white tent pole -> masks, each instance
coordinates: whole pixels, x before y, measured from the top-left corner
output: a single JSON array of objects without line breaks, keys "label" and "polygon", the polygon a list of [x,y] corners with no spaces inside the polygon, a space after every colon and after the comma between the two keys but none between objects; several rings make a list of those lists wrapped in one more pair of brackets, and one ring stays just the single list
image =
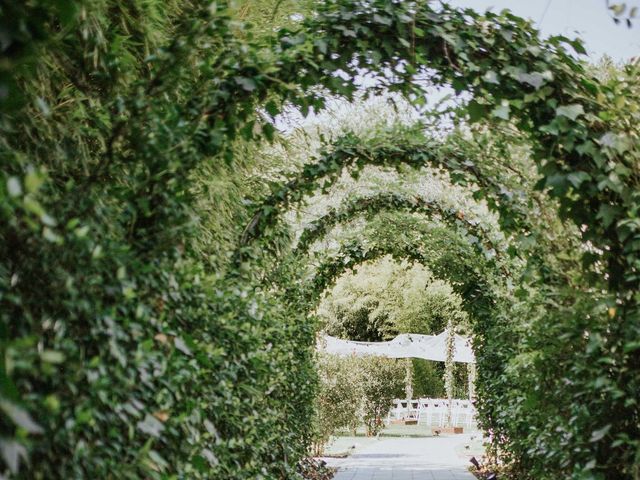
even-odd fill
[{"label": "white tent pole", "polygon": [[413,369],[412,358],[405,358],[406,365],[405,388],[406,399],[407,401],[407,415],[411,409],[411,403],[413,392],[412,385]]},{"label": "white tent pole", "polygon": [[468,380],[468,391],[469,401],[473,401],[475,394],[475,386],[476,368],[474,363],[467,364]]},{"label": "white tent pole", "polygon": [[452,427],[452,406],[454,383],[454,370],[455,366],[454,362],[455,348],[455,334],[452,321],[450,318],[447,327],[445,369],[445,389],[448,401],[446,425],[448,427]]}]

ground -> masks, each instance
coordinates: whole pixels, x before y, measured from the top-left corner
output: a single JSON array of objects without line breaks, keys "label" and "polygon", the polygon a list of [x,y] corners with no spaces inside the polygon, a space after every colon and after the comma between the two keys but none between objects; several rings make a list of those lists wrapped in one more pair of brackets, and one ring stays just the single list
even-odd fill
[{"label": "ground", "polygon": [[477,435],[465,434],[438,437],[416,438],[404,438],[382,437],[378,440],[369,439],[357,445],[353,454],[345,458],[325,458],[328,464],[339,469],[334,480],[472,480],[476,478],[468,472],[469,458],[473,453]]}]

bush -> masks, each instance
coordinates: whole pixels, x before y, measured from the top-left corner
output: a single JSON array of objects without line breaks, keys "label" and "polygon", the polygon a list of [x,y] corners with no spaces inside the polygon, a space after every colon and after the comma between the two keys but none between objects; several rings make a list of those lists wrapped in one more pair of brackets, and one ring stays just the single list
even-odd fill
[{"label": "bush", "polygon": [[399,360],[375,357],[363,357],[358,363],[358,374],[357,379],[362,389],[363,401],[362,405],[363,417],[368,436],[375,436],[384,428],[384,420],[393,404],[393,399],[404,396],[406,367],[404,362]]},{"label": "bush", "polygon": [[[319,286],[342,270],[385,253],[431,264],[434,275],[458,278],[457,289],[471,311],[478,362],[478,403],[481,425],[494,431],[493,444],[522,478],[625,479],[638,478],[640,362],[640,197],[638,193],[638,65],[632,64],[609,76],[595,77],[565,46],[583,53],[582,43],[558,36],[542,41],[532,24],[507,12],[479,14],[418,2],[327,0],[317,2],[300,29],[258,41],[231,18],[226,2],[138,0],[2,2],[0,15],[3,48],[0,57],[0,441],[3,477],[38,478],[290,478],[308,440],[314,377],[311,351],[316,327],[307,315],[314,292],[302,291],[298,275],[279,279],[297,294],[285,296],[271,282],[272,264],[234,254],[234,240],[251,236],[252,226],[278,224],[277,215],[318,187],[326,191],[348,163],[354,176],[367,164],[442,167],[497,214],[519,272],[492,262],[497,252],[476,235],[461,234],[456,242],[485,257],[489,263],[476,263],[451,241],[408,243],[409,234],[428,224],[419,214],[394,233],[390,225],[379,226],[376,241],[343,250],[339,264],[325,264],[313,284]],[[275,126],[261,118],[281,112],[281,101],[290,101],[305,113],[323,107],[319,85],[349,97],[364,66],[376,72],[395,72],[390,87],[420,101],[424,96],[415,73],[433,70],[432,83],[451,86],[471,102],[459,109],[464,135],[440,145],[441,136],[377,138],[370,146],[349,135],[320,152],[317,164],[305,164],[300,177],[272,183],[273,192],[246,228],[241,172],[226,184],[239,188],[213,198],[235,197],[218,223],[206,217],[220,213],[221,205],[201,209],[212,182],[196,182],[196,172],[241,171],[253,161],[237,153],[244,144],[273,138]],[[390,404],[375,403],[405,376],[375,359],[362,363],[366,421],[373,432]],[[262,243],[269,255],[288,242],[281,229]],[[203,224],[218,224],[223,232],[207,232]],[[451,209],[462,224],[466,213]],[[511,152],[528,152],[517,160]]]},{"label": "bush", "polygon": [[358,425],[364,423],[368,436],[378,435],[384,425],[384,420],[393,404],[392,399],[404,396],[406,362],[399,360],[375,357],[342,357],[321,353],[318,357],[319,386],[316,398],[314,453],[319,455],[331,436],[339,429],[347,429],[355,431]]},{"label": "bush", "polygon": [[[235,67],[207,64],[218,56],[236,61],[238,57],[223,49],[239,47],[225,10],[212,11],[191,2],[123,1],[112,0],[101,2],[29,2],[8,12],[13,24],[26,25],[24,31],[11,30],[30,46],[5,53],[30,54],[29,58],[14,58],[11,88],[20,92],[20,102],[0,119],[0,382],[0,477],[29,479],[70,478],[126,479],[215,478],[231,480],[292,477],[308,443],[315,376],[311,360],[315,325],[263,293],[249,280],[210,266],[228,264],[228,238],[236,239],[236,219],[220,223],[219,241],[203,242],[205,217],[221,215],[219,203],[213,212],[199,206],[194,193],[205,188],[192,175],[202,167],[213,175],[225,168],[220,147],[210,136],[215,129],[200,122],[203,109],[215,100],[190,93],[211,82],[212,68],[225,75]],[[205,90],[214,97],[227,87],[217,84]],[[6,77],[3,64],[0,83],[4,93]],[[254,111],[247,101],[245,118]],[[244,192],[234,191],[238,205]],[[226,84],[244,89],[231,79]],[[3,26],[7,11],[1,6]]]},{"label": "bush", "polygon": [[359,359],[351,358],[344,358],[328,354],[318,354],[319,385],[315,400],[316,412],[314,418],[314,455],[320,455],[325,445],[336,431],[343,428],[355,430],[360,422],[360,413],[363,393],[358,375],[358,369]]}]

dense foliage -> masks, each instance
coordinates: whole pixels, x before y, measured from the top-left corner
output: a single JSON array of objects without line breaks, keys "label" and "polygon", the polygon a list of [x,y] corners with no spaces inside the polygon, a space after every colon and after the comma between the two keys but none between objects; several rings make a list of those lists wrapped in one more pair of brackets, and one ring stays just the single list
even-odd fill
[{"label": "dense foliage", "polygon": [[404,392],[404,374],[405,369],[404,362],[392,359],[372,357],[359,361],[360,373],[358,377],[363,393],[363,419],[368,435],[377,435],[384,427],[384,422],[394,399],[402,396]]},{"label": "dense foliage", "polygon": [[[478,362],[478,398],[482,424],[493,433],[493,448],[523,478],[632,479],[640,476],[640,354],[640,171],[638,167],[638,65],[631,64],[612,75],[596,75],[566,50],[584,51],[580,43],[559,36],[542,41],[529,23],[508,13],[463,12],[422,2],[318,0],[302,22],[277,12],[288,28],[264,28],[265,11],[229,8],[227,2],[77,1],[69,2],[5,2],[0,8],[3,35],[0,68],[0,320],[1,449],[4,476],[23,478],[291,478],[309,442],[315,378],[312,353],[317,325],[313,312],[322,292],[350,267],[386,255],[422,263],[460,295],[472,326]],[[456,213],[433,221],[433,208],[412,208],[392,195],[376,203],[363,238],[348,238],[310,269],[305,249],[292,250],[283,214],[319,190],[328,190],[345,171],[356,178],[365,165],[441,169],[499,215],[499,224],[509,244],[506,257]],[[289,104],[304,113],[322,108],[328,91],[351,96],[363,67],[381,76],[370,91],[393,90],[417,104],[424,103],[424,79],[463,94],[458,108],[447,111],[461,127],[446,138],[425,133],[423,126],[395,128],[375,139],[348,134],[327,144],[297,172],[261,185],[259,143],[276,135],[271,119]],[[255,33],[237,20],[244,18],[263,24]],[[337,224],[346,221],[339,212],[326,219]]]},{"label": "dense foliage", "polygon": [[[310,345],[314,328],[244,283],[221,279],[219,251],[233,233],[233,225],[209,205],[197,211],[196,189],[206,192],[229,179],[219,135],[232,135],[224,124],[212,130],[205,105],[219,107],[238,119],[252,115],[238,103],[248,91],[232,76],[217,87],[209,83],[217,72],[228,76],[238,56],[226,50],[246,48],[232,31],[232,17],[185,2],[90,2],[69,5],[68,26],[58,24],[57,4],[25,4],[22,11],[3,5],[3,20],[28,23],[18,32],[32,51],[22,49],[17,38],[4,55],[14,55],[13,78],[23,93],[23,106],[2,115],[2,139],[0,308],[2,319],[2,474],[16,474],[23,478],[167,478],[247,478],[291,476],[305,448],[313,382]],[[241,210],[239,197],[227,206],[228,219]],[[218,209],[224,206],[224,191],[212,193]],[[213,178],[193,181],[202,171]],[[234,146],[223,141],[227,155]],[[212,222],[220,227],[212,233],[208,228]],[[192,95],[204,88],[210,93]]]},{"label": "dense foliage", "polygon": [[317,365],[319,376],[319,381],[315,399],[314,432],[314,454],[321,455],[325,446],[333,435],[340,429],[356,430],[361,420],[362,392],[361,386],[358,382],[358,359],[352,358],[342,358],[331,355],[318,354]]},{"label": "dense foliage", "polygon": [[390,258],[383,258],[377,263],[361,265],[357,271],[341,277],[331,291],[320,304],[318,315],[327,334],[359,341],[379,341],[388,340],[400,333],[440,334],[451,320],[455,326],[461,326],[467,322],[460,297],[455,295],[451,287],[441,280],[434,280],[432,274],[424,266],[393,262]]},{"label": "dense foliage", "polygon": [[358,426],[364,424],[367,436],[376,435],[382,430],[393,399],[403,396],[405,383],[405,368],[404,361],[373,357],[340,357],[328,354],[319,354],[317,364],[319,375],[319,382],[315,400],[316,404],[314,419],[314,453],[321,454],[333,434],[342,429],[355,432]]},{"label": "dense foliage", "polygon": [[[379,341],[388,340],[401,333],[436,335],[442,333],[449,325],[459,333],[465,333],[468,329],[468,316],[464,310],[461,299],[445,281],[433,279],[433,274],[420,264],[397,263],[386,257],[377,262],[360,265],[357,272],[350,272],[339,278],[335,285],[322,300],[318,309],[321,329],[330,335],[357,341]],[[413,368],[410,382],[414,397],[445,397],[444,364],[420,359],[412,359]],[[464,366],[454,364],[451,369],[455,375],[450,386],[458,396],[465,397],[468,383]]]}]

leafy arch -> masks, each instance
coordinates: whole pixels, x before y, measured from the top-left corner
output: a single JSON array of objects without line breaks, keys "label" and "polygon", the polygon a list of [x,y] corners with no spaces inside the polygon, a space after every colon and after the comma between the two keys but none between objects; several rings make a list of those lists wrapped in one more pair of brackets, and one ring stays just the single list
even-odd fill
[{"label": "leafy arch", "polygon": [[328,151],[322,152],[317,162],[305,165],[300,173],[289,180],[273,183],[270,187],[270,193],[258,202],[251,220],[245,228],[239,241],[240,250],[265,233],[270,226],[276,223],[279,215],[289,207],[302,202],[317,189],[325,191],[336,182],[342,172],[346,171],[356,179],[365,165],[396,167],[406,165],[416,169],[425,166],[441,167],[449,171],[454,181],[464,184],[476,183],[485,189],[487,195],[495,200],[490,204],[499,211],[501,222],[504,226],[514,229],[519,228],[531,233],[531,227],[527,220],[527,209],[519,197],[512,195],[508,189],[493,179],[484,175],[471,159],[466,158],[460,150],[453,150],[439,141],[414,132],[389,132],[388,137],[381,137],[370,143],[365,142],[351,134],[346,134],[335,142]]},{"label": "leafy arch", "polygon": [[[584,67],[564,49],[569,46],[579,53],[586,53],[581,43],[561,36],[542,41],[531,24],[507,12],[479,15],[470,9],[462,11],[446,6],[436,10],[427,2],[385,4],[378,1],[367,2],[362,9],[349,8],[343,0],[331,0],[319,9],[319,15],[308,23],[327,38],[316,38],[314,44],[323,60],[327,58],[322,52],[331,52],[335,64],[353,78],[360,66],[371,65],[374,70],[388,68],[396,75],[389,88],[405,91],[419,89],[412,81],[414,74],[424,68],[435,69],[432,83],[452,85],[457,92],[468,91],[474,96],[467,109],[471,121],[482,119],[509,120],[531,138],[535,161],[544,177],[543,185],[552,187],[549,193],[560,201],[560,213],[580,226],[587,225],[583,236],[608,252],[602,255],[609,265],[611,287],[619,288],[628,282],[636,286],[640,280],[636,272],[640,264],[640,259],[622,255],[624,251],[635,251],[630,238],[638,230],[625,221],[638,207],[638,199],[623,193],[633,189],[639,178],[629,169],[615,186],[608,179],[611,167],[606,162],[612,159],[628,168],[633,168],[631,159],[624,156],[630,147],[613,140],[627,137],[623,132],[611,132],[611,137],[602,143],[602,118],[607,118],[608,101],[601,103],[589,99],[609,93],[608,87],[585,71]],[[613,205],[616,213],[606,214]]]},{"label": "leafy arch", "polygon": [[296,254],[306,251],[316,241],[323,237],[332,227],[346,222],[359,215],[369,218],[381,211],[400,211],[424,214],[427,218],[438,217],[454,228],[460,229],[462,234],[488,258],[501,254],[502,247],[495,244],[491,238],[488,231],[476,220],[468,218],[462,210],[444,206],[438,200],[426,200],[418,195],[412,196],[388,192],[381,192],[376,194],[348,199],[338,207],[330,209],[326,214],[315,220],[304,229],[295,248]]},{"label": "leafy arch", "polygon": [[[241,33],[223,1],[208,5],[182,2],[162,23],[164,34],[151,38],[143,28],[128,29],[137,19],[152,20],[147,3],[135,2],[136,15],[123,25],[118,2],[73,1],[82,15],[60,2],[13,2],[2,65],[0,108],[5,112],[21,90],[30,93],[22,112],[3,117],[2,233],[5,238],[1,287],[12,294],[2,298],[1,321],[20,328],[3,333],[3,343],[33,357],[26,369],[5,373],[10,399],[36,413],[49,403],[46,389],[61,395],[61,410],[39,420],[58,427],[54,447],[41,440],[42,452],[33,468],[40,476],[54,468],[63,476],[81,475],[76,469],[125,476],[124,450],[146,462],[149,443],[130,432],[82,458],[87,463],[72,462],[78,450],[75,432],[66,433],[67,419],[79,414],[78,397],[91,397],[97,389],[86,385],[85,349],[110,355],[103,335],[107,330],[133,350],[140,346],[141,338],[155,338],[159,315],[178,339],[203,328],[184,358],[170,358],[173,375],[156,381],[173,394],[177,383],[185,387],[183,398],[211,398],[208,382],[185,386],[182,373],[188,365],[196,379],[232,371],[212,345],[218,336],[209,319],[222,317],[202,297],[248,312],[259,310],[255,318],[228,314],[229,324],[252,324],[270,310],[199,287],[204,260],[183,247],[185,238],[194,236],[190,212],[195,203],[190,174],[211,159],[234,166],[241,162],[233,148],[239,137],[251,142],[272,137],[274,126],[257,121],[256,105],[275,115],[288,100],[306,112],[324,103],[314,86],[323,85],[335,93],[350,95],[357,89],[352,80],[362,67],[382,75],[393,71],[388,88],[420,98],[423,93],[414,76],[429,71],[432,82],[470,93],[472,99],[462,113],[467,119],[511,124],[531,138],[534,158],[543,179],[540,185],[559,201],[560,213],[581,228],[586,264],[599,264],[598,279],[579,278],[581,290],[609,295],[603,309],[544,318],[565,323],[590,357],[573,360],[575,408],[545,423],[538,420],[534,432],[563,430],[553,451],[544,451],[551,438],[532,434],[529,443],[507,435],[497,439],[537,467],[529,476],[629,478],[637,476],[639,357],[640,211],[637,135],[633,114],[623,115],[619,105],[638,104],[637,67],[629,67],[626,80],[608,82],[594,78],[564,47],[583,51],[581,44],[559,36],[542,41],[533,25],[508,13],[482,15],[421,1],[329,0],[316,3],[316,16],[263,42]],[[215,476],[200,453],[216,439],[215,429],[203,428],[200,415],[187,416],[189,402],[176,399],[178,412],[162,437],[165,460],[154,450],[153,464],[136,466],[143,474],[159,477],[165,464],[196,477]],[[289,469],[286,451],[272,462],[272,450],[261,444],[262,458],[249,448],[244,466],[233,456],[219,456],[229,479],[263,475],[263,464]],[[39,360],[41,352],[24,341],[42,336],[42,319],[58,318],[70,326],[64,339],[47,332],[44,345],[67,355],[64,369],[78,374],[64,377]],[[160,405],[154,387],[143,389],[138,368],[101,364],[121,388],[117,397],[101,397],[88,405],[104,407],[126,401],[130,385],[139,385],[148,405]],[[136,323],[89,332],[86,327],[111,319],[117,310]],[[109,432],[122,413],[108,408],[104,416],[91,420],[97,431]],[[18,443],[11,448],[16,458],[28,444],[20,432],[16,435],[12,418],[2,436]],[[141,360],[151,365],[164,354],[146,343],[140,349]],[[39,296],[29,278],[54,287],[55,295]],[[43,180],[27,166],[30,161],[50,172],[51,180]],[[208,355],[222,362],[211,371],[197,366]],[[505,212],[500,221],[520,223],[521,216]],[[259,352],[265,332],[250,334]],[[499,199],[499,192],[484,187],[479,194]],[[176,289],[174,271],[191,289]],[[53,79],[52,93],[38,83],[41,78]],[[516,393],[516,405],[537,403]],[[540,375],[536,356],[526,365]],[[178,432],[186,425],[191,436],[188,441]],[[52,108],[40,100],[61,98]],[[176,304],[163,308],[167,292]],[[268,367],[257,376],[262,381],[272,373]],[[34,134],[38,145],[21,143]],[[97,285],[91,289],[72,289],[72,285]],[[33,377],[42,370],[52,381]],[[124,30],[137,32],[133,44]],[[120,276],[125,264],[135,271]],[[567,296],[549,309],[559,310]],[[592,329],[603,323],[599,337]],[[65,340],[78,340],[78,350]],[[231,347],[239,336],[229,334]],[[242,397],[228,394],[238,405]],[[14,270],[23,280],[15,284]],[[194,309],[184,308],[189,298]]]},{"label": "leafy arch", "polygon": [[[478,392],[482,395],[479,399],[479,405],[483,420],[489,425],[498,426],[496,411],[491,401],[483,401],[500,395],[499,389],[504,387],[496,379],[500,376],[517,341],[517,336],[506,337],[503,333],[498,340],[494,334],[502,331],[502,327],[510,321],[508,311],[512,301],[511,294],[500,271],[479,251],[466,241],[463,235],[448,228],[441,231],[450,233],[434,248],[429,243],[438,237],[438,232],[434,238],[430,225],[422,223],[417,231],[412,231],[411,239],[400,242],[374,234],[359,239],[342,242],[338,251],[323,258],[313,274],[300,284],[286,285],[284,295],[297,303],[299,308],[312,312],[324,292],[345,272],[367,261],[372,261],[387,255],[397,260],[407,260],[424,265],[432,271],[436,277],[448,281],[463,300],[463,308],[469,313],[480,374]],[[302,253],[295,261],[304,264],[307,260]],[[405,223],[406,213],[398,222]]]},{"label": "leafy arch", "polygon": [[313,304],[326,289],[344,272],[355,267],[361,263],[377,259],[385,255],[389,255],[398,260],[408,260],[422,264],[432,270],[438,277],[449,281],[455,285],[454,289],[470,302],[473,298],[474,304],[472,310],[480,310],[495,304],[495,300],[491,300],[492,296],[487,293],[493,290],[484,280],[484,275],[469,263],[462,262],[456,268],[448,261],[443,263],[441,258],[424,253],[419,241],[411,244],[393,245],[389,242],[369,244],[354,241],[343,245],[338,252],[321,263],[310,281],[303,287],[307,290],[309,300]]}]

